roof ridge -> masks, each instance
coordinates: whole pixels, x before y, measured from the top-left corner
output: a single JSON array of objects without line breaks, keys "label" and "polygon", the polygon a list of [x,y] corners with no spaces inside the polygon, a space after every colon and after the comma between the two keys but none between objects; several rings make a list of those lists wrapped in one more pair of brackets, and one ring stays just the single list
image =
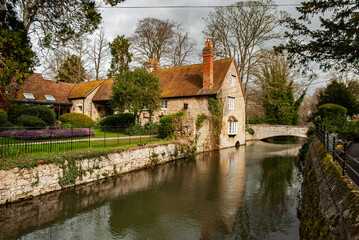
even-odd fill
[{"label": "roof ridge", "polygon": [[[191,67],[200,66],[198,65],[203,65],[203,63],[197,63],[199,64],[194,64],[182,66],[175,67],[169,68],[160,69],[157,71],[166,70],[180,68]],[[228,57],[230,58],[218,59],[220,60],[215,60],[214,63],[216,62],[228,60],[232,59],[233,61],[234,57]]]}]

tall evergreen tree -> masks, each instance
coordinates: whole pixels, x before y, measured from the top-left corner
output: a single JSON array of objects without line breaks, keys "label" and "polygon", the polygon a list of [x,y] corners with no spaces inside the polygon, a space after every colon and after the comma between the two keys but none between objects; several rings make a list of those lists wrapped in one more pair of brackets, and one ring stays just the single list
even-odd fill
[{"label": "tall evergreen tree", "polygon": [[324,104],[331,103],[339,105],[346,108],[347,110],[347,115],[352,116],[359,113],[359,105],[353,92],[345,83],[336,81],[337,80],[332,80],[334,81],[331,81],[323,92],[321,92],[318,98],[318,102],[317,107],[318,107]]},{"label": "tall evergreen tree", "polygon": [[81,60],[78,56],[74,55],[70,55],[72,56],[68,56],[59,69],[57,77],[58,80],[71,83],[78,83],[87,80],[87,74],[85,69]]},{"label": "tall evergreen tree", "polygon": [[110,51],[112,55],[111,64],[110,68],[108,72],[108,77],[112,77],[119,73],[123,73],[128,70],[129,70],[129,64],[132,60],[132,55],[129,51],[130,44],[128,40],[123,35],[121,36],[117,36],[112,43],[109,43],[110,49]]},{"label": "tall evergreen tree", "polygon": [[11,103],[11,101],[15,95],[16,85],[24,80],[27,73],[31,73],[36,61],[35,53],[32,51],[29,39],[21,21],[17,17],[14,8],[14,2],[10,1],[4,7],[0,9],[0,99],[1,107],[7,109]]}]

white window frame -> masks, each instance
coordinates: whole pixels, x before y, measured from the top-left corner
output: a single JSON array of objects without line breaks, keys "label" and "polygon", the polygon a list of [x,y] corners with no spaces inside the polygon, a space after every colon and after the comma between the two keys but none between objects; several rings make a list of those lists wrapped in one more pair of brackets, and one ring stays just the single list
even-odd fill
[{"label": "white window frame", "polygon": [[34,95],[31,93],[23,93],[24,97],[27,99],[35,99]]},{"label": "white window frame", "polygon": [[232,75],[231,82],[231,86],[235,87],[236,77],[235,75]]},{"label": "white window frame", "polygon": [[163,99],[162,102],[161,110],[162,109],[167,109],[168,105],[168,103],[167,99]]},{"label": "white window frame", "polygon": [[45,98],[49,101],[56,101],[56,99],[52,96],[54,95],[45,95]]},{"label": "white window frame", "polygon": [[230,110],[234,110],[234,99],[236,99],[232,97],[228,97],[228,109]]},{"label": "white window frame", "polygon": [[228,121],[228,135],[236,135],[237,133],[237,122],[235,121]]}]

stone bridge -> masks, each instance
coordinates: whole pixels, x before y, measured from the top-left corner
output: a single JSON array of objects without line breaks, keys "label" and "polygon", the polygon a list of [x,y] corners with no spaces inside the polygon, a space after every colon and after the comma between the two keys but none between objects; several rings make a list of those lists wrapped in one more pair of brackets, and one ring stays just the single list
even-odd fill
[{"label": "stone bridge", "polygon": [[256,132],[252,135],[250,135],[247,131],[246,134],[246,141],[256,140],[260,140],[265,139],[270,137],[285,136],[291,136],[306,137],[306,133],[309,127],[307,126],[300,126],[282,125],[278,125],[258,124],[247,124],[247,128],[251,128]]}]

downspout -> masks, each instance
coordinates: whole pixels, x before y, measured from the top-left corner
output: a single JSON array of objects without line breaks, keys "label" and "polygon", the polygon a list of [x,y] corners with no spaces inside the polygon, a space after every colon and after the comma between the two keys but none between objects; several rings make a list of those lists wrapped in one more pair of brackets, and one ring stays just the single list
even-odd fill
[{"label": "downspout", "polygon": [[85,111],[84,110],[85,110],[85,106],[84,103],[85,99],[83,98],[83,115]]}]

